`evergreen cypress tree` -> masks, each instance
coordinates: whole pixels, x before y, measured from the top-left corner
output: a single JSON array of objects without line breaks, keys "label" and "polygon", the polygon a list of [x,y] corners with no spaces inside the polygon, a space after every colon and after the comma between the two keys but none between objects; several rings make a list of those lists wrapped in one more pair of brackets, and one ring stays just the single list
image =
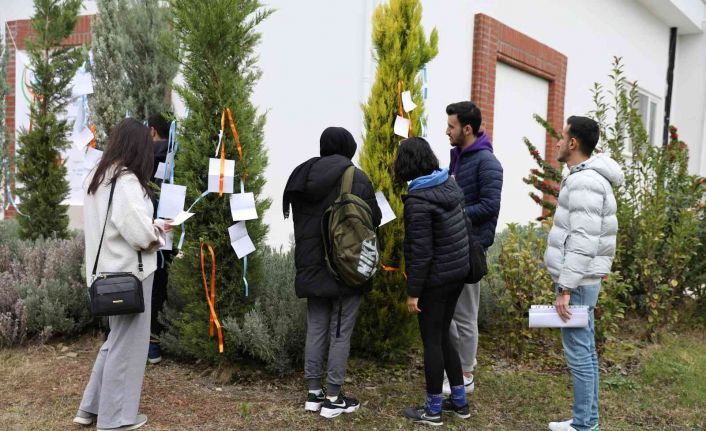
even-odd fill
[{"label": "evergreen cypress tree", "polygon": [[130,111],[133,117],[144,121],[153,113],[171,110],[171,103],[168,92],[172,82],[178,70],[178,62],[166,51],[174,48],[174,36],[168,23],[168,8],[160,6],[161,0],[130,0],[129,7],[126,14],[122,17],[122,21],[128,48],[123,57],[128,82],[127,93],[130,103]]},{"label": "evergreen cypress tree", "polygon": [[367,104],[363,106],[365,131],[364,144],[360,158],[361,167],[369,176],[376,190],[383,191],[398,218],[378,230],[378,237],[381,243],[381,254],[383,266],[401,269],[393,272],[386,270],[376,277],[373,290],[362,307],[355,336],[356,349],[381,357],[390,359],[405,351],[415,336],[415,325],[405,306],[407,294],[403,272],[403,205],[400,197],[406,190],[406,186],[394,184],[392,166],[400,138],[393,133],[393,126],[399,107],[398,82],[402,81],[405,90],[409,90],[417,107],[410,113],[413,135],[420,136],[424,108],[418,72],[438,53],[438,36],[436,29],[432,30],[428,41],[421,25],[422,7],[419,0],[391,0],[388,4],[378,5],[373,18],[373,41],[378,62],[375,80]]},{"label": "evergreen cypress tree", "polygon": [[[272,13],[257,0],[214,0],[206,2],[187,0],[171,0],[172,25],[177,36],[185,85],[176,87],[190,113],[182,122],[178,136],[180,145],[175,164],[175,183],[187,186],[187,207],[207,188],[208,165],[217,143],[222,110],[227,107],[231,109],[241,141],[244,161],[240,161],[229,127],[226,122],[224,141],[226,158],[236,160],[236,192],[239,187],[239,176],[248,173],[244,189],[255,194],[258,214],[261,218],[271,202],[261,196],[267,157],[263,142],[265,116],[257,112],[250,99],[253,88],[261,73],[257,67],[255,49],[260,39],[256,27]],[[220,321],[242,317],[248,306],[244,300],[243,261],[238,259],[231,246],[227,228],[233,224],[229,207],[229,194],[211,193],[200,200],[192,210],[197,214],[186,222],[186,233],[182,257],[174,260],[170,268],[169,301],[165,315],[167,329],[162,338],[162,345],[174,353],[193,358],[219,360],[217,341],[209,338],[209,314],[203,286],[199,255],[200,242],[205,241],[214,247],[217,263],[217,284],[216,307]],[[248,282],[253,295],[257,294],[260,266],[267,226],[259,219],[247,221],[247,229],[258,251],[249,255]],[[225,353],[228,357],[236,353],[235,343],[225,333]],[[208,277],[210,257],[206,257]]]},{"label": "evergreen cypress tree", "polygon": [[65,119],[59,119],[63,114],[71,93],[70,83],[81,63],[82,56],[79,48],[60,45],[73,32],[82,0],[35,0],[35,13],[31,21],[33,36],[27,43],[31,66],[36,80],[30,84],[35,98],[30,111],[31,130],[21,130],[19,139],[17,179],[24,184],[17,192],[21,198],[20,210],[28,217],[19,217],[20,233],[23,238],[55,237],[68,238],[68,221],[67,206],[62,204],[69,191],[65,165],[61,159],[61,151],[71,146],[68,137],[71,126]]},{"label": "evergreen cypress tree", "polygon": [[120,121],[131,108],[127,91],[129,85],[124,65],[126,61],[125,54],[128,50],[129,40],[125,37],[124,22],[122,18],[126,15],[127,7],[127,0],[97,0],[97,17],[92,27],[92,61],[89,68],[94,82],[94,93],[89,97],[90,115],[92,120],[97,126],[97,140],[100,145],[105,142],[110,129]]},{"label": "evergreen cypress tree", "polygon": [[98,126],[99,140],[104,140],[111,127],[118,123],[127,113],[140,120],[146,120],[152,113],[169,111],[171,107],[168,91],[178,68],[178,63],[166,50],[173,49],[174,37],[167,20],[168,9],[161,6],[159,0],[98,0],[98,17],[93,27],[93,40],[92,45],[93,59],[92,70],[94,82],[94,93],[91,98],[91,113]]}]

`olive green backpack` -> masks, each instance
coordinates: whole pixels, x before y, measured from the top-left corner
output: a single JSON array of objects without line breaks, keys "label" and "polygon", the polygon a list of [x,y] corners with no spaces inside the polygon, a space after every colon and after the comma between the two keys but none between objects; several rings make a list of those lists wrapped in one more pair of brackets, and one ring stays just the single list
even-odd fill
[{"label": "olive green backpack", "polygon": [[324,213],[321,226],[325,257],[328,268],[335,278],[350,287],[357,287],[362,285],[373,277],[377,270],[380,259],[375,228],[371,209],[363,199],[351,193],[355,167],[351,166],[346,169],[342,177],[339,195],[335,201],[328,207]]}]

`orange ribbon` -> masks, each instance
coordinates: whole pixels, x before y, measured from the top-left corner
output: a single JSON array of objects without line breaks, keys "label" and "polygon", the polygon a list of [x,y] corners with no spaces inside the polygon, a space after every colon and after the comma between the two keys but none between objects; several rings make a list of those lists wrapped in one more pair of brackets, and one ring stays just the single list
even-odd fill
[{"label": "orange ribbon", "polygon": [[[404,117],[404,113],[402,98],[402,92],[404,87],[404,83],[401,79],[398,82],[398,104],[399,116]],[[408,138],[412,137],[413,133],[412,126],[411,114],[408,113],[407,118],[408,116],[409,123],[408,134]]]},{"label": "orange ribbon", "polygon": [[[238,133],[236,128],[231,109],[229,108],[225,108],[222,113],[221,122],[221,130],[222,136],[220,152],[220,163],[219,186],[219,196],[223,196],[224,178],[225,156],[225,119],[227,114],[230,127],[236,146],[239,156],[240,161],[243,162],[243,152]],[[248,173],[244,172],[242,178],[245,182]]]},{"label": "orange ribbon", "polygon": [[[381,263],[380,265],[383,270],[386,271],[391,272],[395,272],[400,271],[400,268],[392,267],[387,266]],[[407,276],[406,272],[402,272],[402,274],[406,281],[407,278]]]},{"label": "orange ribbon", "polygon": [[96,133],[97,129],[95,124],[91,124],[90,126],[89,124],[89,130],[92,132],[93,136],[92,140],[90,141],[89,146],[90,147],[94,149],[96,148],[96,143],[97,145],[96,138]]},{"label": "orange ribbon", "polygon": [[[224,352],[223,338],[221,325],[218,319],[215,309],[216,281],[216,262],[214,250],[209,243],[202,242],[200,248],[200,258],[203,284],[210,313],[209,326],[209,334],[212,338],[214,335],[214,325],[217,329],[219,350],[220,354]],[[208,286],[205,269],[205,255],[204,250],[205,246],[208,250],[211,257],[211,268],[210,293]]]}]

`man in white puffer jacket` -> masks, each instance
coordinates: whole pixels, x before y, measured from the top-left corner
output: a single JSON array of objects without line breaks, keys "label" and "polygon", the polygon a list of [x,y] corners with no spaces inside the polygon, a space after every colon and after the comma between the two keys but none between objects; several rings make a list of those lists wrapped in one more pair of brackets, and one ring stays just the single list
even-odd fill
[{"label": "man in white puffer jacket", "polygon": [[621,186],[624,178],[620,166],[606,154],[592,155],[599,138],[599,125],[593,120],[586,117],[573,116],[568,118],[557,146],[557,159],[567,164],[571,172],[562,181],[557,206],[544,257],[545,264],[555,284],[557,297],[555,306],[559,315],[566,321],[570,318],[569,305],[589,305],[589,326],[584,328],[562,328],[562,340],[568,367],[572,374],[574,399],[572,419],[562,422],[550,422],[549,429],[553,431],[598,431],[598,402],[599,370],[595,344],[594,319],[593,313],[599,296],[601,279],[610,272],[615,253],[618,224],[616,215],[617,205],[612,188]]}]

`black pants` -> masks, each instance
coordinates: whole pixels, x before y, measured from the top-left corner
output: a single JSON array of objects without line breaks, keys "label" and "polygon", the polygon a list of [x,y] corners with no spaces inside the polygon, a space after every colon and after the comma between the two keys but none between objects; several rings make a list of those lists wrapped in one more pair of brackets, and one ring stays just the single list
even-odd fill
[{"label": "black pants", "polygon": [[463,385],[463,375],[459,355],[450,340],[449,329],[463,284],[459,283],[455,285],[425,288],[421,296],[418,305],[422,312],[418,316],[419,325],[424,348],[424,362],[427,393],[432,394],[442,394],[443,376],[445,370],[451,386]]},{"label": "black pants", "polygon": [[158,257],[157,268],[154,274],[154,278],[151,305],[151,320],[150,331],[152,335],[160,336],[163,331],[163,325],[159,322],[158,318],[163,309],[165,301],[167,300],[167,292],[168,272],[171,261],[171,252],[165,251],[164,255],[166,262],[161,261],[163,258],[161,253],[158,253]]}]

